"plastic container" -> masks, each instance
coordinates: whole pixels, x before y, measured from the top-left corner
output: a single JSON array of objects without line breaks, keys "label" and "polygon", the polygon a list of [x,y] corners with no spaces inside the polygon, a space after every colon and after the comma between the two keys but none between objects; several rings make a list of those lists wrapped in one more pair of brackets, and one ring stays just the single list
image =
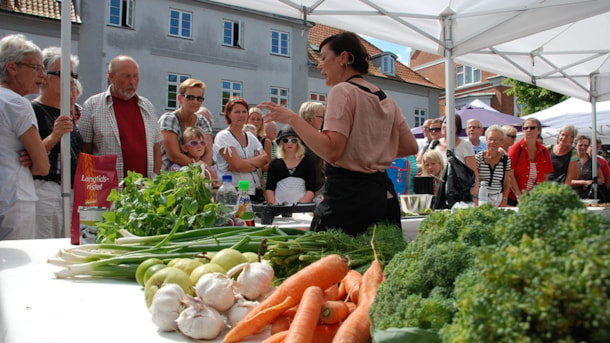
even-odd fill
[{"label": "plastic container", "polygon": [[237,203],[238,207],[236,216],[243,220],[247,226],[254,226],[254,213],[249,194],[249,180],[240,180],[238,184],[238,199]]},{"label": "plastic container", "polygon": [[486,181],[481,181],[480,184],[478,195],[478,206],[482,206],[484,204],[489,202],[489,196],[488,192],[487,183]]},{"label": "plastic container", "polygon": [[98,229],[97,224],[103,221],[102,213],[106,212],[108,208],[102,207],[79,206],[78,209],[80,220],[79,231],[80,229],[80,237],[79,244],[82,245],[87,244],[91,244],[95,243],[97,237]]},{"label": "plastic container", "polygon": [[228,207],[231,211],[235,211],[237,207],[238,193],[237,189],[233,186],[232,181],[232,175],[222,175],[222,184],[219,188],[216,193],[216,201],[223,204]]}]

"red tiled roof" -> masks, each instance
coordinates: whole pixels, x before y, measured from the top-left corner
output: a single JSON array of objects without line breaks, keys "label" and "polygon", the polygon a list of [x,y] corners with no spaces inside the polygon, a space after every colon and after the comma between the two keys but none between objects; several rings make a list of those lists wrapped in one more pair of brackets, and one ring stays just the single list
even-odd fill
[{"label": "red tiled roof", "polygon": [[[52,19],[61,20],[61,3],[56,0],[0,0],[0,11],[4,11]],[[71,16],[71,21],[74,23],[81,23],[81,19],[75,12],[72,0],[63,0],[62,4],[68,2],[72,5]]]},{"label": "red tiled roof", "polygon": [[[369,74],[378,77],[412,83],[435,88],[442,88],[430,81],[397,60],[396,62],[395,70],[396,76],[390,76],[383,73],[371,64],[369,68]],[[329,36],[343,32],[343,30],[319,24],[317,24],[309,29],[309,38],[308,57],[316,66],[319,62],[319,52],[312,49],[311,45],[318,47],[323,40]],[[374,56],[384,52],[366,40],[361,38],[363,44],[370,56]]]}]

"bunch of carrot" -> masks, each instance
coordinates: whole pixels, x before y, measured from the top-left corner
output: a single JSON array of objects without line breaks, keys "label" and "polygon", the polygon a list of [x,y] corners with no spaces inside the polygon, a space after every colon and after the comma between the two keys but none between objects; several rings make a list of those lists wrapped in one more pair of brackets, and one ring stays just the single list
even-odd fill
[{"label": "bunch of carrot", "polygon": [[222,343],[238,342],[271,324],[271,336],[264,343],[284,342],[289,343],[351,343],[368,342],[370,335],[370,321],[368,315],[368,310],[374,299],[377,289],[383,278],[381,265],[376,258],[364,274],[349,269],[345,259],[338,255],[329,255],[303,269],[287,279],[265,300],[255,308],[241,321],[228,332]]}]

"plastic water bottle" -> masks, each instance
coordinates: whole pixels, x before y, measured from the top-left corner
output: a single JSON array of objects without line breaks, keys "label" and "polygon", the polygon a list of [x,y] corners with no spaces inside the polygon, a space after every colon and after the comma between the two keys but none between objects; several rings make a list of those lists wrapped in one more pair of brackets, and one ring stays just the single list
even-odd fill
[{"label": "plastic water bottle", "polygon": [[489,196],[488,192],[487,183],[486,181],[481,181],[480,184],[478,195],[478,206],[482,206],[484,204],[489,202]]},{"label": "plastic water bottle", "polygon": [[247,226],[254,226],[254,213],[249,194],[249,180],[240,180],[238,184],[238,195],[237,206],[238,206],[236,215],[245,222]]},{"label": "plastic water bottle", "polygon": [[228,207],[231,211],[235,210],[237,205],[238,195],[237,189],[233,186],[232,181],[232,175],[222,175],[222,184],[219,188],[216,194],[216,201],[223,204]]}]

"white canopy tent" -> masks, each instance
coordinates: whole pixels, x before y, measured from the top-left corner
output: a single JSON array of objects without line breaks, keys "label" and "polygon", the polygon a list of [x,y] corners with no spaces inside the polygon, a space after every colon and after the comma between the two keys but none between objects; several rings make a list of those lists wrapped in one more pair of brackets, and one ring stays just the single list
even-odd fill
[{"label": "white canopy tent", "polygon": [[[529,118],[536,118],[545,126],[543,129],[544,142],[555,143],[555,138],[558,134],[560,129],[566,125],[574,125],[579,131],[579,135],[582,134],[592,136],[592,131],[593,127],[588,120],[591,116],[591,103],[575,98],[570,98],[562,102],[546,109],[523,117],[524,119]],[[603,144],[610,144],[610,101],[597,102],[597,120],[595,124],[596,134],[602,141]]]}]

